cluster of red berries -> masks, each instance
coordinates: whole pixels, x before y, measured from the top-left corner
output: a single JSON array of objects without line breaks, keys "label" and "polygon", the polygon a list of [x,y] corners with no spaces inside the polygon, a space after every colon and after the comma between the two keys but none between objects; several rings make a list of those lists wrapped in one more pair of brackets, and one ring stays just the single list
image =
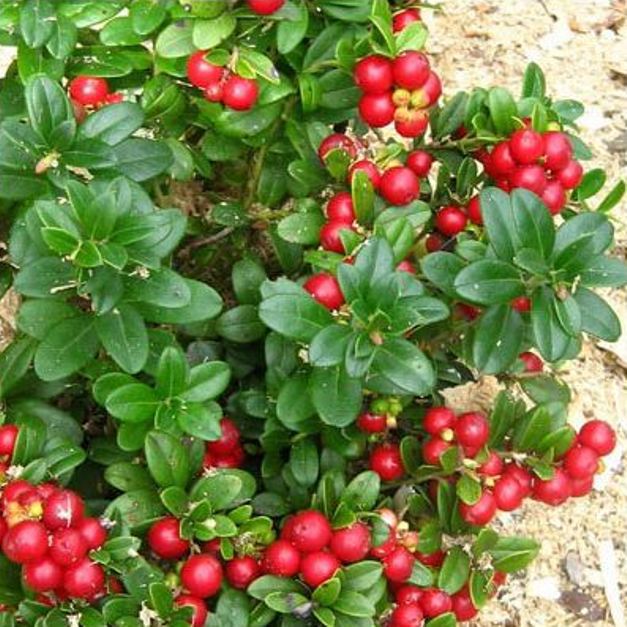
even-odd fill
[{"label": "cluster of red berries", "polygon": [[98,108],[106,105],[115,104],[123,101],[123,94],[119,92],[110,92],[108,83],[105,78],[80,75],[71,80],[68,88],[71,101],[74,108],[74,113],[76,118],[79,123],[83,121],[87,114],[85,107],[93,107]]},{"label": "cluster of red berries", "polygon": [[281,9],[285,2],[285,0],[247,0],[247,4],[250,10],[259,15],[270,15]]},{"label": "cluster of red berries", "polygon": [[528,189],[539,196],[552,214],[559,214],[567,203],[567,191],[575,189],[581,183],[583,175],[583,167],[573,156],[573,148],[569,138],[564,132],[554,131],[539,133],[528,126],[513,133],[508,140],[497,144],[491,152],[481,153],[480,158],[488,175],[495,180],[497,185],[507,192],[516,188]]},{"label": "cluster of red berries", "polygon": [[354,68],[354,81],[363,93],[359,103],[359,112],[364,122],[372,127],[384,127],[394,122],[396,131],[403,137],[415,138],[424,134],[429,124],[429,116],[428,109],[436,103],[442,94],[442,86],[439,77],[431,69],[429,61],[423,53],[415,51],[405,51],[392,60],[380,55],[370,55],[360,60]]},{"label": "cluster of red berries", "polygon": [[200,50],[191,55],[187,62],[187,76],[191,84],[202,90],[205,98],[210,102],[221,103],[232,110],[243,111],[250,110],[255,104],[259,95],[259,87],[256,80],[245,78],[228,70],[224,67],[214,64],[206,60],[207,51]]},{"label": "cluster of red berries", "polygon": [[219,439],[212,441],[207,441],[206,445],[205,454],[203,458],[203,469],[207,470],[213,468],[238,468],[242,466],[245,458],[245,452],[241,443],[241,434],[235,422],[227,417],[223,417],[220,422],[221,434]]}]

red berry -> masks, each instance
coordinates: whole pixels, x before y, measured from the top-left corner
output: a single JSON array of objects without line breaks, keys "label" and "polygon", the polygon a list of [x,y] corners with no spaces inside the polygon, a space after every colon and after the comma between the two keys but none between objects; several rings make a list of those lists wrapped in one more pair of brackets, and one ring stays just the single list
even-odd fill
[{"label": "red berry", "polygon": [[534,353],[530,352],[524,352],[519,355],[519,359],[523,361],[525,368],[525,372],[530,373],[537,373],[542,372],[544,367],[544,363],[542,359]]},{"label": "red berry", "polygon": [[44,483],[37,486],[37,491],[39,495],[43,500],[46,500],[60,489],[54,483]]},{"label": "red berry", "polygon": [[446,429],[451,429],[454,427],[456,418],[454,412],[449,408],[442,406],[429,408],[426,412],[423,419],[423,427],[426,432],[433,436],[438,436]]},{"label": "red berry", "polygon": [[495,146],[495,147],[490,154],[490,175],[496,178],[511,175],[517,167],[517,164],[512,154],[511,147],[509,142],[503,142]]},{"label": "red berry", "polygon": [[585,479],[591,477],[598,471],[599,465],[599,456],[594,449],[585,446],[575,446],[566,453],[564,460],[564,468],[568,474],[573,479]]},{"label": "red berry", "polygon": [[564,169],[568,164],[572,158],[573,154],[572,146],[568,136],[560,132],[549,132],[544,134],[544,145],[545,167],[550,170],[555,171]]},{"label": "red berry", "polygon": [[102,567],[86,557],[76,564],[65,570],[63,581],[63,588],[68,597],[78,599],[91,600],[103,592],[106,580],[104,571]]},{"label": "red berry", "polygon": [[504,511],[513,511],[521,506],[524,496],[524,489],[515,477],[509,476],[504,476],[497,481],[493,488],[494,498],[498,509]]},{"label": "red berry", "polygon": [[212,83],[206,87],[203,94],[205,99],[211,102],[217,103],[223,101],[224,93],[224,86],[222,82],[216,82]]},{"label": "red berry", "polygon": [[462,502],[459,507],[460,513],[463,519],[469,524],[475,526],[485,526],[493,519],[497,511],[497,507],[495,499],[492,493],[488,490],[484,490],[478,502],[473,505],[469,505]]},{"label": "red berry", "polygon": [[310,293],[315,299],[328,309],[333,310],[340,308],[344,304],[345,300],[339,284],[334,276],[328,273],[323,272],[312,276],[303,285],[304,289]]},{"label": "red berry", "polygon": [[340,192],[333,196],[328,202],[326,211],[329,222],[336,222],[350,225],[355,220],[355,216],[352,198],[350,193],[346,192]]},{"label": "red berry", "polygon": [[357,149],[354,141],[345,135],[337,132],[326,137],[321,143],[318,149],[318,154],[321,160],[324,161],[325,157],[332,151],[337,149],[342,150],[347,153],[353,159],[357,153]]},{"label": "red berry", "polygon": [[426,177],[429,173],[433,162],[433,157],[428,152],[421,150],[415,150],[410,152],[407,158],[406,165],[420,178]]},{"label": "red berry", "polygon": [[227,417],[223,417],[220,421],[221,436],[218,440],[208,441],[205,448],[212,454],[218,456],[229,454],[238,446],[240,438],[240,432],[234,421]]},{"label": "red berry", "polygon": [[571,480],[567,473],[562,468],[556,468],[553,478],[546,480],[542,480],[538,478],[534,479],[533,490],[533,495],[536,500],[543,502],[549,505],[556,506],[565,502],[571,496]]},{"label": "red berry", "polygon": [[516,298],[512,300],[511,304],[512,308],[520,313],[528,313],[531,309],[531,301],[528,297],[522,296]]},{"label": "red berry", "polygon": [[583,497],[588,495],[592,491],[594,483],[594,476],[592,476],[582,479],[571,479],[571,497]]},{"label": "red berry", "polygon": [[12,456],[19,431],[18,426],[13,424],[7,424],[0,427],[0,456]]},{"label": "red berry", "polygon": [[421,20],[420,10],[413,8],[402,11],[393,16],[393,32],[396,33],[400,32],[411,24]]},{"label": "red berry", "polygon": [[478,610],[474,605],[467,585],[462,589],[451,597],[452,603],[452,609],[458,621],[462,622],[471,620],[478,614]]},{"label": "red berry", "polygon": [[87,542],[80,532],[76,529],[58,529],[53,533],[49,552],[50,557],[60,566],[65,567],[70,566],[78,562],[85,557],[89,549]]},{"label": "red berry", "polygon": [[405,604],[403,605],[398,605],[391,614],[389,626],[391,627],[421,627],[423,624],[423,613],[420,604]]},{"label": "red berry", "polygon": [[412,95],[411,101],[414,106],[420,108],[427,108],[435,104],[442,94],[442,85],[439,76],[433,72],[430,72],[427,80],[421,88],[413,92]]},{"label": "red berry", "polygon": [[365,559],[369,552],[371,547],[371,537],[369,527],[360,521],[350,526],[334,531],[331,539],[330,548],[331,552],[341,561],[345,563],[350,563],[359,561]]},{"label": "red berry", "polygon": [[107,538],[107,532],[98,519],[87,517],[78,522],[75,528],[82,536],[85,540],[89,549],[98,549],[103,545]]},{"label": "red berry", "polygon": [[48,536],[45,528],[43,524],[37,521],[25,520],[10,528],[5,535],[2,542],[2,550],[8,559],[14,562],[22,564],[38,559],[44,556],[48,549]]},{"label": "red berry", "polygon": [[388,555],[396,548],[397,544],[396,533],[390,529],[389,535],[387,539],[383,543],[376,546],[373,546],[370,552],[371,556],[377,559],[382,559]]},{"label": "red berry", "polygon": [[490,431],[488,420],[483,414],[476,412],[469,412],[459,416],[454,428],[457,441],[464,447],[479,448],[483,446],[487,443],[489,437]]},{"label": "red berry", "polygon": [[391,95],[389,92],[382,94],[366,94],[359,100],[359,112],[364,122],[370,126],[377,128],[386,126],[393,121],[396,108]]},{"label": "red berry", "polygon": [[416,273],[416,269],[412,263],[409,260],[405,259],[398,264],[396,268],[397,271],[406,272],[410,274],[414,274]]},{"label": "red berry", "polygon": [[437,437],[424,441],[422,448],[423,461],[428,465],[439,466],[441,457],[451,446],[451,444]]},{"label": "red berry", "polygon": [[397,604],[404,605],[419,604],[421,598],[423,593],[422,589],[414,585],[409,584],[400,587],[395,593],[395,600]]},{"label": "red berry", "polygon": [[414,554],[417,560],[424,565],[429,566],[435,568],[439,568],[443,563],[446,556],[444,552],[440,550],[435,551],[435,552],[427,554],[416,551]]},{"label": "red berry", "polygon": [[322,248],[326,250],[342,254],[345,253],[345,249],[341,239],[340,232],[343,230],[353,230],[350,224],[343,221],[329,221],[323,225],[320,231],[320,240]]},{"label": "red berry", "polygon": [[152,525],[147,535],[147,541],[152,551],[158,556],[164,559],[177,559],[189,552],[190,542],[182,538],[180,534],[180,523],[175,517],[169,516],[159,520]]},{"label": "red berry", "polygon": [[415,138],[423,135],[428,127],[429,121],[429,116],[428,112],[422,110],[416,111],[409,111],[397,110],[395,114],[395,129],[402,137]]},{"label": "red berry", "polygon": [[60,528],[66,528],[75,526],[84,516],[84,503],[81,497],[71,490],[60,490],[49,497],[44,506],[43,518],[43,522],[47,528],[52,530]]},{"label": "red berry", "polygon": [[396,529],[398,525],[398,518],[395,512],[388,508],[380,508],[377,512],[380,518],[384,521],[386,525],[392,529]]},{"label": "red berry", "polygon": [[221,588],[223,572],[221,564],[213,555],[205,553],[189,557],[181,569],[180,576],[183,587],[193,595],[204,599],[215,595]]},{"label": "red berry", "polygon": [[543,167],[536,165],[526,165],[518,168],[513,172],[510,178],[510,183],[513,188],[524,188],[532,192],[541,197],[546,188],[548,182]]},{"label": "red berry", "polygon": [[443,239],[439,234],[435,233],[431,233],[425,240],[425,245],[427,252],[432,253],[441,250],[445,243]]},{"label": "red berry", "polygon": [[257,83],[254,79],[249,79],[236,75],[231,75],[224,84],[223,91],[223,100],[224,105],[234,110],[243,111],[251,109],[256,102],[259,94],[259,87]]},{"label": "red berry", "polygon": [[219,83],[222,79],[225,71],[222,67],[209,62],[204,58],[208,51],[199,50],[190,56],[187,61],[187,76],[190,82],[198,88],[205,89],[211,85]]},{"label": "red berry", "polygon": [[375,94],[382,94],[391,90],[394,82],[392,64],[389,59],[379,55],[370,55],[360,60],[355,66],[353,75],[356,84],[360,89],[366,93]]},{"label": "red berry", "polygon": [[469,202],[466,208],[466,213],[471,221],[475,224],[479,225],[483,225],[483,220],[481,211],[480,200],[480,196],[474,196]]},{"label": "red berry", "polygon": [[87,76],[78,76],[69,83],[69,91],[71,98],[81,105],[85,106],[89,105],[94,106],[99,104],[104,101],[109,91],[107,81],[103,78]]},{"label": "red berry", "polygon": [[274,13],[280,9],[284,5],[285,0],[247,0],[247,3],[251,11],[259,15],[269,15]]},{"label": "red berry", "polygon": [[548,181],[541,197],[543,202],[549,210],[552,215],[556,215],[560,213],[566,204],[567,200],[566,193],[562,184],[557,180],[551,180],[553,181]]},{"label": "red berry", "polygon": [[332,578],[340,567],[340,562],[333,554],[321,551],[307,553],[302,559],[300,570],[302,579],[306,584],[312,588],[317,588],[318,586]]},{"label": "red berry", "polygon": [[391,582],[400,583],[404,583],[410,578],[414,564],[415,559],[412,553],[402,546],[398,546],[383,558],[383,565],[385,577]]},{"label": "red berry", "polygon": [[493,477],[501,475],[503,471],[504,465],[503,461],[499,454],[494,451],[490,451],[488,459],[479,467],[478,472],[480,475]]},{"label": "red berry", "polygon": [[525,498],[531,495],[532,491],[533,479],[531,473],[524,468],[519,466],[512,462],[505,465],[503,472],[503,476],[510,476],[515,478],[519,483],[523,489],[523,497]]},{"label": "red berry", "polygon": [[359,429],[366,433],[380,433],[386,431],[387,421],[385,416],[371,413],[362,413],[357,420],[357,425]]},{"label": "red berry", "polygon": [[234,587],[238,589],[246,589],[253,581],[259,577],[261,570],[259,563],[253,558],[248,556],[234,558],[228,562],[225,567],[225,575],[228,582]]},{"label": "red berry", "polygon": [[451,611],[453,607],[452,599],[447,593],[442,590],[435,588],[428,588],[423,591],[423,595],[420,603],[426,618],[432,618]]},{"label": "red berry", "polygon": [[365,159],[356,162],[351,165],[348,172],[348,180],[349,184],[352,184],[355,173],[358,171],[364,172],[370,180],[374,189],[378,189],[379,185],[380,185],[381,175],[376,165],[372,161]]},{"label": "red berry", "polygon": [[513,133],[509,140],[511,152],[514,159],[521,165],[529,165],[535,163],[541,158],[544,153],[544,140],[542,134],[530,129],[522,129]]},{"label": "red berry", "polygon": [[394,80],[394,84],[408,90],[416,90],[424,86],[428,79],[430,74],[430,65],[426,56],[420,52],[414,51],[406,51],[394,59],[392,66]]},{"label": "red berry", "polygon": [[193,608],[191,622],[192,627],[204,627],[207,618],[208,612],[205,602],[198,597],[186,594],[182,594],[174,599],[175,604],[180,607],[189,607]]},{"label": "red berry", "polygon": [[380,192],[382,196],[389,204],[400,206],[408,204],[417,199],[420,193],[420,186],[418,178],[413,171],[406,167],[400,166],[387,169],[382,175],[380,187]]},{"label": "red berry", "polygon": [[105,103],[108,105],[115,104],[123,102],[124,98],[124,95],[120,92],[116,92],[112,93],[109,93],[105,98]]},{"label": "red berry", "polygon": [[616,445],[616,433],[607,422],[600,420],[591,420],[584,425],[579,432],[578,439],[579,443],[596,451],[598,455],[603,456],[609,455],[614,449]]},{"label": "red berry", "polygon": [[25,584],[34,591],[39,592],[47,592],[58,588],[61,584],[63,577],[63,569],[49,557],[45,556],[24,565],[23,570],[23,576]]},{"label": "red berry", "polygon": [[2,493],[2,497],[4,504],[11,502],[22,500],[22,497],[33,494],[37,494],[37,492],[33,485],[26,481],[22,480],[16,480],[6,485]]},{"label": "red berry", "polygon": [[467,224],[467,216],[459,207],[449,206],[441,209],[437,214],[435,220],[436,228],[442,233],[450,237],[456,236],[466,228]]},{"label": "red berry", "polygon": [[557,178],[561,183],[565,189],[569,190],[577,188],[580,184],[583,178],[583,168],[578,161],[572,160],[568,164],[564,169],[560,170],[557,174]]},{"label": "red berry", "polygon": [[330,543],[332,535],[332,530],[329,522],[325,516],[320,512],[316,510],[306,510],[294,515],[290,522],[290,536],[287,538],[298,551],[303,552],[316,552],[320,551]]},{"label": "red berry", "polygon": [[369,462],[370,469],[377,473],[383,481],[394,481],[400,479],[405,473],[399,446],[393,443],[387,443],[376,446],[371,452]]},{"label": "red berry", "polygon": [[301,555],[297,549],[289,542],[285,540],[277,540],[268,546],[263,557],[262,566],[263,571],[269,574],[281,577],[292,577],[298,573],[300,568]]}]

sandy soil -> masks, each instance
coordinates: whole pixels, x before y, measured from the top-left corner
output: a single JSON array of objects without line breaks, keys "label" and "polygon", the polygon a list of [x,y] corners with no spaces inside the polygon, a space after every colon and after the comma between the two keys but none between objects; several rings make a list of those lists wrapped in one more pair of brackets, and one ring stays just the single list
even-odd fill
[{"label": "sandy soil", "polygon": [[[444,0],[440,14],[425,10],[425,18],[432,31],[428,48],[444,81],[447,95],[478,85],[500,84],[518,91],[522,74],[529,60],[539,62],[545,71],[554,98],[578,98],[588,107],[581,124],[581,134],[594,150],[595,160],[589,167],[606,167],[611,182],[627,175],[627,49],[625,24],[626,0]],[[627,599],[627,477],[625,472],[627,429],[623,415],[627,407],[627,335],[619,344],[602,346],[587,344],[581,358],[565,367],[560,374],[577,390],[571,411],[575,425],[593,417],[605,418],[617,427],[620,439],[618,450],[608,459],[606,472],[597,479],[596,491],[589,499],[573,502],[552,512],[532,502],[515,515],[501,516],[500,524],[504,533],[534,536],[542,540],[542,554],[526,574],[513,578],[474,624],[480,627],[578,627],[592,622],[601,627],[625,627],[624,609]],[[454,396],[459,407],[480,408],[493,393],[493,382],[489,379]],[[625,203],[613,213],[617,231],[618,253],[624,255],[627,244],[627,207]],[[0,342],[10,334],[12,303],[0,303]],[[627,327],[627,299],[624,293],[615,292],[608,295]],[[0,76],[11,52],[0,48]]]}]

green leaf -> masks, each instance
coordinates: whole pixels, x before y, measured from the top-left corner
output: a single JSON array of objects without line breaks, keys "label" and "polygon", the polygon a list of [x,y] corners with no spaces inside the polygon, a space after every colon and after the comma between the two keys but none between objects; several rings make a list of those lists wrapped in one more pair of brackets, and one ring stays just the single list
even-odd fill
[{"label": "green leaf", "polygon": [[195,47],[201,50],[207,50],[215,47],[231,35],[237,24],[236,18],[228,11],[224,11],[221,15],[214,19],[208,20],[196,20],[193,27],[192,38]]},{"label": "green leaf", "polygon": [[610,258],[600,255],[591,261],[581,273],[580,278],[581,285],[588,287],[621,287],[627,284],[627,265],[623,260],[615,258]]},{"label": "green leaf", "polygon": [[223,313],[216,322],[216,331],[219,335],[232,342],[239,343],[249,343],[260,339],[266,334],[266,328],[259,318],[257,306],[253,305],[241,305]]},{"label": "green leaf", "polygon": [[609,305],[601,298],[593,292],[585,288],[581,287],[574,293],[574,298],[578,306],[581,313],[581,330],[600,339],[610,342],[616,342],[620,338],[621,332],[621,321]]},{"label": "green leaf", "polygon": [[353,330],[349,326],[341,325],[330,325],[321,330],[312,340],[309,350],[309,355],[310,363],[315,366],[320,367],[336,366],[343,362],[350,341],[354,334]]},{"label": "green leaf", "polygon": [[186,403],[181,409],[177,410],[176,415],[177,423],[182,430],[189,435],[204,440],[216,440],[221,436],[220,421],[222,414],[222,409],[217,403],[210,401],[203,404],[197,403]]},{"label": "green leaf", "polygon": [[539,552],[540,548],[539,544],[535,541],[531,539],[515,537],[509,538],[500,538],[497,542],[493,549],[489,551],[494,561],[492,566],[498,571],[508,573],[523,569],[533,561]]},{"label": "green leaf", "polygon": [[546,80],[543,72],[539,65],[532,62],[526,68],[523,80],[522,98],[535,98],[540,99],[544,98],[546,91]]},{"label": "green leaf", "polygon": [[233,266],[232,277],[233,287],[239,304],[257,305],[260,300],[260,287],[267,277],[264,267],[258,261],[251,258],[246,258],[238,260]]},{"label": "green leaf", "polygon": [[556,361],[563,357],[569,347],[570,337],[562,327],[557,316],[555,308],[555,296],[549,288],[538,288],[532,297],[531,321],[535,343],[543,358],[551,362]]},{"label": "green leaf", "polygon": [[141,127],[144,121],[144,112],[139,105],[129,102],[122,102],[104,107],[89,115],[85,121],[80,125],[79,137],[86,139],[98,139],[111,146],[115,146],[128,137]]},{"label": "green leaf", "polygon": [[190,402],[202,402],[216,398],[227,388],[231,378],[231,369],[227,363],[219,361],[213,361],[200,364],[191,369],[190,373],[189,382],[186,391],[180,395],[183,400]]},{"label": "green leaf", "polygon": [[480,500],[482,493],[481,484],[476,480],[467,474],[463,474],[457,482],[456,485],[456,493],[461,501],[469,505],[474,505]]},{"label": "green leaf", "polygon": [[144,36],[149,34],[159,27],[166,17],[167,13],[166,8],[159,3],[152,0],[137,0],[130,5],[130,15],[133,30],[139,34]]},{"label": "green leaf", "polygon": [[625,195],[627,188],[625,181],[621,180],[615,186],[607,195],[597,208],[596,211],[602,213],[607,213],[619,204]]},{"label": "green leaf", "polygon": [[26,44],[31,48],[38,48],[44,45],[50,38],[54,31],[54,21],[56,14],[54,4],[49,0],[27,0],[21,8],[19,21],[20,33]]},{"label": "green leaf", "polygon": [[379,498],[380,486],[381,482],[379,476],[374,471],[364,471],[353,478],[343,491],[341,497],[341,501],[347,505],[352,511],[369,511],[375,506]]},{"label": "green leaf", "polygon": [[448,552],[440,571],[438,579],[438,587],[449,594],[454,594],[463,588],[467,581],[470,573],[470,557],[459,547],[453,547]]},{"label": "green leaf", "polygon": [[319,469],[319,460],[317,447],[313,439],[309,438],[304,438],[296,441],[291,448],[289,461],[291,470],[297,483],[303,487],[308,488],[314,485],[318,477]]},{"label": "green leaf", "polygon": [[160,141],[138,138],[130,138],[116,145],[113,149],[116,167],[119,173],[137,182],[144,182],[162,173],[173,164],[173,155],[167,143]]},{"label": "green leaf", "polygon": [[28,338],[24,338],[13,342],[6,347],[0,354],[0,398],[5,397],[27,372],[36,351],[37,343],[34,339]]},{"label": "green leaf", "polygon": [[504,371],[513,364],[520,352],[524,338],[524,323],[520,314],[512,308],[510,304],[491,306],[483,313],[474,333],[473,348],[473,360],[476,367],[487,374],[496,374]]},{"label": "green leaf", "polygon": [[277,47],[280,54],[284,55],[289,53],[297,47],[306,35],[309,23],[309,11],[304,3],[296,5],[298,16],[296,19],[282,20],[277,27]]},{"label": "green leaf", "polygon": [[161,397],[166,399],[175,397],[182,393],[187,387],[190,373],[186,357],[181,348],[170,346],[164,349],[159,359],[156,377],[156,391]]},{"label": "green leaf", "polygon": [[314,415],[316,411],[309,394],[308,390],[309,378],[304,375],[298,375],[285,381],[279,392],[276,409],[278,418],[283,425],[289,429],[299,432],[306,432],[313,427],[316,431],[319,425],[317,421],[311,419]]},{"label": "green leaf", "polygon": [[424,256],[421,261],[421,267],[422,271],[429,281],[441,290],[448,296],[455,297],[454,282],[455,278],[464,267],[464,262],[457,256],[451,253],[445,252],[437,252]]},{"label": "green leaf", "polygon": [[318,212],[298,212],[290,215],[280,221],[278,225],[278,235],[287,241],[294,243],[311,246],[319,244],[320,234],[320,230],[325,221],[324,217]]},{"label": "green leaf", "polygon": [[190,477],[190,468],[187,451],[178,439],[169,434],[153,431],[146,436],[145,445],[145,453],[149,471],[157,483],[164,488],[172,486],[185,487]]},{"label": "green leaf", "polygon": [[488,106],[492,122],[498,134],[504,136],[510,135],[516,128],[516,119],[518,115],[516,104],[511,94],[506,89],[499,87],[493,87],[488,94]]},{"label": "green leaf", "polygon": [[574,200],[579,201],[585,200],[597,194],[602,189],[606,182],[607,176],[603,169],[594,169],[589,171],[585,174],[581,183],[577,189],[573,194]]},{"label": "green leaf", "polygon": [[193,21],[188,20],[174,22],[161,31],[156,41],[155,48],[158,55],[165,58],[177,58],[187,56],[196,51],[196,47],[193,41]]},{"label": "green leaf", "polygon": [[332,367],[330,368],[314,368],[309,381],[309,391],[314,406],[322,421],[336,427],[344,427],[354,422],[361,408],[362,400],[362,388],[359,380],[351,378],[342,367]]},{"label": "green leaf", "polygon": [[337,600],[332,606],[333,609],[349,616],[360,617],[373,617],[376,611],[373,603],[365,596],[353,590],[342,590]]},{"label": "green leaf", "polygon": [[365,591],[373,587],[382,576],[382,566],[379,562],[373,561],[363,561],[343,567],[343,573],[344,577],[343,588],[358,591]]},{"label": "green leaf", "polygon": [[108,518],[115,519],[115,512],[119,513],[123,521],[133,529],[145,529],[151,521],[162,515],[164,509],[162,504],[156,491],[150,490],[137,490],[123,494],[112,501],[107,507],[104,513]]},{"label": "green leaf", "polygon": [[375,198],[373,186],[367,174],[363,171],[357,170],[353,176],[351,187],[351,191],[354,209],[357,219],[360,224],[367,224],[371,223],[374,215],[374,204]]},{"label": "green leaf", "polygon": [[166,308],[179,308],[188,305],[191,299],[191,291],[188,284],[180,275],[167,268],[162,268],[158,270],[150,272],[149,278],[129,277],[126,282],[126,290],[125,295],[128,300],[141,302]]},{"label": "green leaf", "polygon": [[278,577],[270,575],[264,575],[252,582],[248,588],[247,593],[254,598],[262,601],[270,594],[275,591],[284,592],[303,592],[303,587],[300,583],[293,579]]},{"label": "green leaf", "polygon": [[486,259],[471,264],[461,271],[454,280],[454,287],[459,297],[466,301],[482,305],[491,305],[509,302],[514,298],[524,294],[525,288],[518,270],[512,265],[499,261]]},{"label": "green leaf", "polygon": [[159,399],[153,389],[146,385],[141,383],[131,383],[118,388],[107,396],[105,404],[108,412],[115,417],[124,422],[137,423],[143,422],[152,418],[160,403]]}]

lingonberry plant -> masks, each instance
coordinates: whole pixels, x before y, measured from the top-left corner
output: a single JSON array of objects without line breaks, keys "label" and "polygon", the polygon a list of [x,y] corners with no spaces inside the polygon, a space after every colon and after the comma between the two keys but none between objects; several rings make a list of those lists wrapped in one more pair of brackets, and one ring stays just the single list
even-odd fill
[{"label": "lingonberry plant", "polygon": [[[598,202],[607,175],[583,165],[593,155],[576,134],[580,103],[549,98],[540,67],[528,66],[520,98],[497,86],[452,95],[429,55],[419,2],[368,0],[7,0],[0,7],[0,44],[16,46],[17,56],[0,85],[0,212],[8,253],[0,266],[0,288],[20,295],[16,336],[0,356],[0,625],[232,626],[447,627],[474,618],[512,572],[524,568],[540,550],[537,540],[497,533],[489,523],[532,498],[550,507],[586,495],[617,439],[610,425],[595,417],[577,432],[567,423],[571,392],[558,376],[558,365],[578,355],[584,335],[614,342],[620,335],[619,319],[595,290],[627,284],[626,264],[608,255],[614,240],[609,212],[624,196],[622,181]],[[495,374],[502,388],[491,407],[461,414],[444,405],[442,390]]]}]

